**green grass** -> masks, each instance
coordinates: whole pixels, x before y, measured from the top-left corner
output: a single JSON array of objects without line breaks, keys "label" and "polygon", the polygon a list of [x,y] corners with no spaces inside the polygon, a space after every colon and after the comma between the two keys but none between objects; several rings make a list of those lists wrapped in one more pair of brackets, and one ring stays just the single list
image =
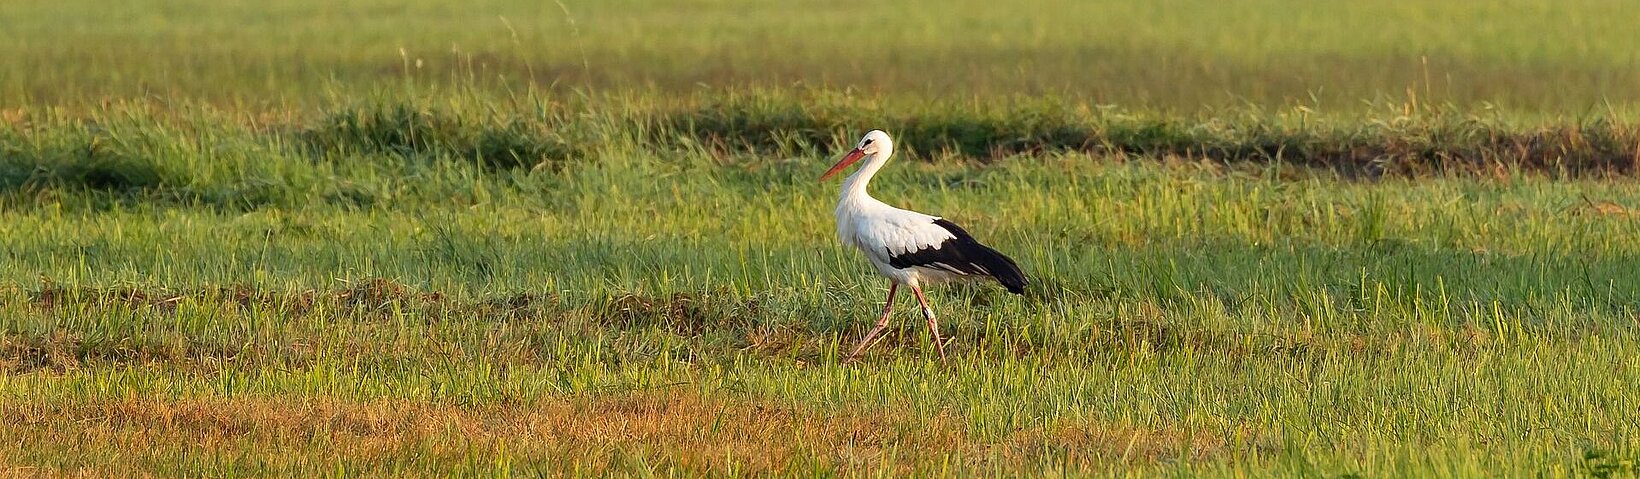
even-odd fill
[{"label": "green grass", "polygon": [[981,1],[827,4],[743,0],[566,2],[488,0],[455,6],[442,2],[282,0],[254,3],[195,0],[140,0],[111,4],[89,0],[19,0],[0,13],[0,98],[4,104],[96,104],[107,99],[198,97],[225,105],[267,107],[324,105],[323,98],[373,91],[379,84],[405,80],[470,86],[502,94],[537,89],[654,89],[671,92],[751,86],[853,88],[867,95],[940,97],[1061,96],[1133,109],[1161,109],[1183,113],[1253,105],[1272,107],[1302,105],[1318,111],[1354,114],[1412,98],[1421,103],[1582,118],[1614,110],[1634,115],[1640,74],[1631,24],[1637,7],[1621,0],[1462,2],[1407,0],[1324,2],[1176,0],[1145,2],[1043,0],[1008,4]]},{"label": "green grass", "polygon": [[[0,12],[0,463],[0,476],[812,476],[1625,477],[1640,473],[1640,194],[1633,8],[1622,2],[1078,2],[812,5],[796,2],[480,2],[458,8],[433,2],[53,2],[18,0]],[[868,128],[893,132],[903,151],[872,186],[885,202],[946,216],[1020,262],[1033,283],[1021,297],[981,283],[933,290],[953,359],[943,367],[907,297],[889,334],[856,365],[838,360],[875,318],[887,285],[833,236],[835,185],[815,178]]]},{"label": "green grass", "polygon": [[460,101],[447,108],[415,104],[340,108],[288,124],[239,124],[210,112],[117,110],[83,121],[43,119],[11,132],[0,234],[6,262],[0,270],[0,412],[10,424],[0,440],[16,446],[0,462],[21,471],[278,474],[609,473],[715,474],[920,473],[1509,475],[1632,469],[1640,301],[1639,190],[1624,176],[1566,175],[1525,166],[1360,178],[1274,162],[1040,148],[1027,155],[925,154],[895,162],[874,186],[880,198],[951,217],[1022,263],[1035,282],[1022,298],[985,286],[942,289],[932,297],[952,337],[953,366],[941,368],[916,321],[905,321],[859,365],[838,365],[838,354],[870,323],[886,285],[832,237],[833,185],[814,181],[836,148],[802,141],[803,128],[770,127],[789,141],[720,137],[637,104],[593,114],[572,102],[490,114],[463,110]]}]

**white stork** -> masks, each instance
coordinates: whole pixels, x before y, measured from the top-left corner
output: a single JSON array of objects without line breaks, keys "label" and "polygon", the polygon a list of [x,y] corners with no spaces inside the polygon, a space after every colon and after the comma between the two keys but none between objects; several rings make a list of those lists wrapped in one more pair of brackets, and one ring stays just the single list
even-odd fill
[{"label": "white stork", "polygon": [[844,181],[836,210],[838,233],[843,243],[858,248],[881,274],[891,281],[881,318],[852,351],[847,360],[856,359],[867,346],[887,325],[897,288],[902,285],[911,288],[919,302],[942,361],[946,360],[937,320],[922,291],[921,286],[956,279],[993,278],[1014,294],[1022,294],[1027,281],[1023,273],[1011,259],[977,241],[959,226],[942,218],[890,206],[867,194],[867,184],[893,153],[893,141],[884,131],[874,130],[865,135],[857,146],[820,177],[824,181],[862,158],[868,161]]}]

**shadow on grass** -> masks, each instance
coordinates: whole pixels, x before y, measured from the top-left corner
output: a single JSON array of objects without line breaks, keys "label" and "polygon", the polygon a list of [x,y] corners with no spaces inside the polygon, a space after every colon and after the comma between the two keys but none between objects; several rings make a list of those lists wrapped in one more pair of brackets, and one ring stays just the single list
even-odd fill
[{"label": "shadow on grass", "polygon": [[1127,155],[1149,158],[1178,157],[1226,162],[1279,163],[1327,169],[1352,177],[1476,172],[1490,175],[1500,168],[1574,175],[1634,174],[1640,165],[1640,129],[1600,120],[1533,128],[1513,127],[1454,114],[1392,122],[1362,122],[1345,126],[1287,126],[1274,119],[1196,122],[1174,118],[1132,116],[1043,101],[1032,105],[980,110],[968,105],[931,105],[918,110],[889,112],[858,106],[848,99],[822,95],[795,101],[732,95],[706,101],[698,108],[659,114],[657,131],[690,139],[730,151],[820,148],[829,151],[876,127],[896,136],[896,145],[916,159],[950,155],[986,160],[1043,152],[1078,152]]},{"label": "shadow on grass", "polygon": [[165,145],[157,144],[150,138],[140,139],[122,138],[81,130],[69,130],[33,143],[23,138],[0,135],[0,190],[54,188],[123,193],[185,185],[189,180],[188,173],[163,157]]},{"label": "shadow on grass", "polygon": [[574,143],[565,139],[560,132],[565,126],[561,120],[532,121],[525,117],[483,119],[404,104],[383,107],[343,109],[329,114],[298,136],[314,155],[329,158],[344,158],[374,154],[392,155],[406,158],[447,159],[472,162],[487,169],[541,169],[557,171],[568,162],[587,155]]}]

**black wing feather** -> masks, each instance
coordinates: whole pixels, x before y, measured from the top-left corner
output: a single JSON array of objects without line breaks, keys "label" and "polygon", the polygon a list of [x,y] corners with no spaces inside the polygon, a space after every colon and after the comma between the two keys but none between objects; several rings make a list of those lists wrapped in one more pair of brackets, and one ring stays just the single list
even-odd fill
[{"label": "black wing feather", "polygon": [[935,224],[949,231],[953,236],[939,245],[897,255],[890,253],[890,265],[896,268],[903,269],[917,266],[940,269],[963,275],[978,275],[989,276],[995,279],[1012,293],[1023,294],[1027,279],[1013,260],[991,248],[980,243],[958,225],[942,218],[934,220]]}]

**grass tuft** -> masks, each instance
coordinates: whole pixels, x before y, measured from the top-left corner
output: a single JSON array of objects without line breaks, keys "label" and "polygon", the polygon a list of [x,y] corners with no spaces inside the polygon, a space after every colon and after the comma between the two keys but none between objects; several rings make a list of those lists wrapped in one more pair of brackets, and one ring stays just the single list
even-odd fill
[{"label": "grass tuft", "polygon": [[549,122],[527,121],[521,118],[479,118],[405,104],[397,104],[375,108],[347,108],[331,113],[301,134],[301,141],[322,155],[332,158],[378,155],[390,155],[403,158],[441,160],[445,159],[470,161],[482,167],[496,169],[560,169],[565,163],[586,156],[560,135],[559,125]]},{"label": "grass tuft", "polygon": [[180,164],[167,156],[176,154],[177,146],[168,143],[182,139],[161,135],[124,137],[96,131],[93,127],[69,127],[36,136],[25,137],[13,132],[0,132],[0,191],[58,189],[118,193],[139,193],[186,185],[190,177]]}]

